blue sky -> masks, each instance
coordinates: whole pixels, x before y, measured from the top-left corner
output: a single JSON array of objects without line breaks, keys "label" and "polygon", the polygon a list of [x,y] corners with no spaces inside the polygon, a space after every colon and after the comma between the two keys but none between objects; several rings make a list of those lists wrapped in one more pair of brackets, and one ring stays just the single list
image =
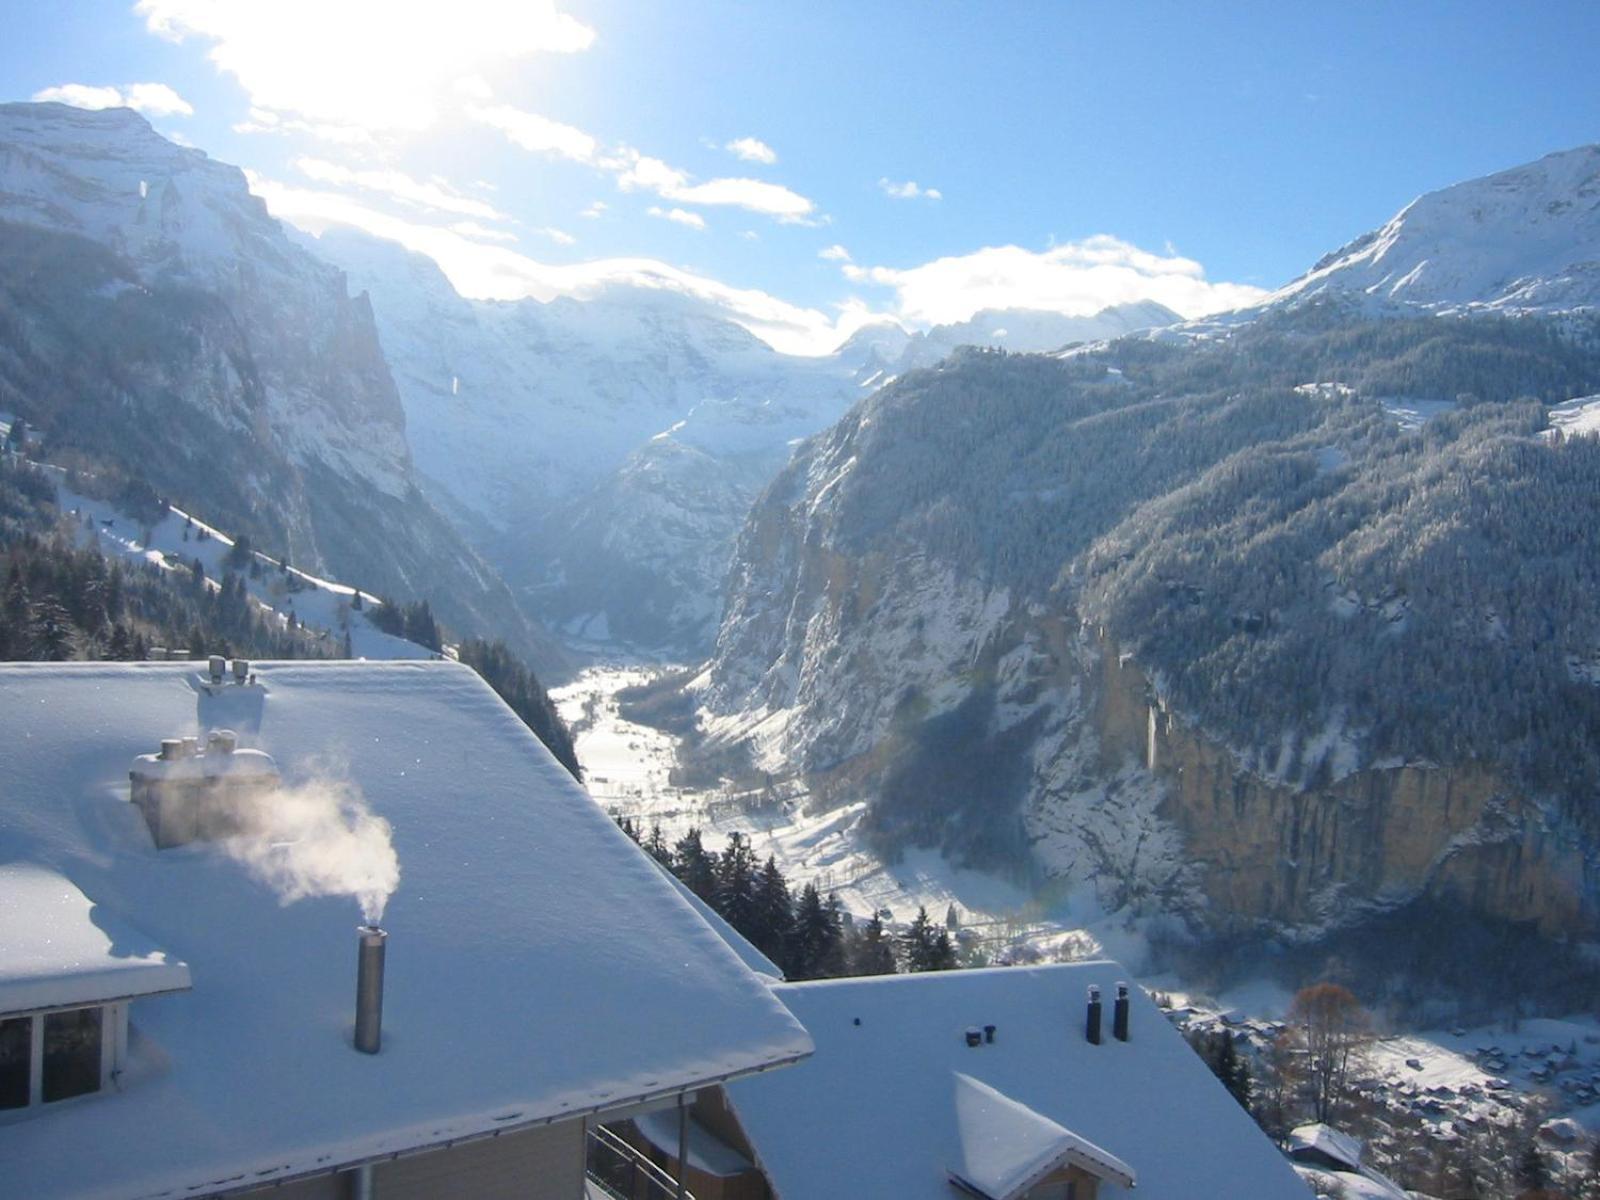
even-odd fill
[{"label": "blue sky", "polygon": [[0,96],[23,100],[43,93],[95,105],[130,99],[160,129],[246,168],[275,213],[314,229],[336,220],[358,223],[433,255],[463,291],[487,296],[586,294],[613,282],[647,283],[701,294],[785,349],[819,351],[879,314],[920,326],[1000,304],[1078,311],[1149,296],[1191,315],[1233,305],[1291,279],[1323,253],[1384,220],[1417,193],[1600,138],[1600,6],[1592,3],[1089,4],[777,3],[457,0],[447,4],[283,0],[270,4],[157,0],[21,5],[9,0],[0,55]]}]

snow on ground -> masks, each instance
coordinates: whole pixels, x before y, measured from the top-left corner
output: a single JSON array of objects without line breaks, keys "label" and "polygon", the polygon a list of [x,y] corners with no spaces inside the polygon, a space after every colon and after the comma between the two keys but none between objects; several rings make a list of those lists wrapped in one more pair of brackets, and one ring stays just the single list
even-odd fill
[{"label": "snow on ground", "polygon": [[1419,429],[1431,419],[1454,410],[1456,406],[1455,401],[1420,399],[1397,397],[1384,397],[1379,400],[1385,413],[1396,420],[1401,430],[1408,432]]},{"label": "snow on ground", "polygon": [[[234,541],[225,534],[177,508],[170,508],[162,519],[146,527],[108,501],[94,499],[71,490],[61,469],[34,463],[56,482],[60,510],[78,518],[86,543],[96,545],[102,553],[133,563],[148,563],[168,571],[200,561],[211,587],[219,586]],[[437,658],[430,649],[375,628],[366,613],[382,605],[377,597],[361,592],[362,611],[352,607],[358,589],[282,565],[258,552],[253,556],[260,565],[258,578],[242,572],[249,595],[284,626],[291,614],[308,629],[322,633],[336,650],[342,650],[346,631],[350,638],[350,657],[377,660]]]},{"label": "snow on ground", "polygon": [[[891,927],[907,925],[921,906],[936,920],[943,920],[952,905],[956,908],[962,945],[988,953],[1073,961],[1114,951],[1136,961],[1143,953],[1142,938],[1124,936],[1113,921],[1103,928],[1049,919],[1026,891],[998,877],[951,865],[937,851],[911,849],[891,864],[869,849],[859,830],[866,806],[862,802],[816,813],[806,812],[807,796],[788,781],[777,781],[765,792],[750,794],[680,787],[670,781],[676,745],[673,736],[626,720],[619,712],[616,692],[674,670],[672,665],[612,657],[583,672],[574,682],[552,691],[552,698],[571,727],[592,797],[609,812],[634,819],[644,834],[657,822],[670,843],[697,826],[708,848],[720,849],[734,831],[747,834],[758,857],[773,856],[796,892],[808,882],[837,894],[846,912],[863,921],[877,911]],[[1059,908],[1085,918],[1105,919],[1089,895],[1077,896]]]},{"label": "snow on ground", "polygon": [[1600,394],[1573,399],[1554,407],[1549,411],[1550,433],[1558,430],[1566,436],[1600,436]]},{"label": "snow on ground", "polygon": [[[1458,1027],[1378,1037],[1356,1074],[1356,1088],[1392,1114],[1406,1113],[1423,1121],[1434,1134],[1447,1136],[1462,1129],[1513,1119],[1537,1097],[1552,1114],[1570,1116],[1594,1132],[1600,1132],[1600,1018],[1582,1014],[1562,1019],[1522,1019],[1514,1029],[1501,1026]],[[1149,981],[1170,998],[1170,1016],[1181,1029],[1226,1027],[1253,1049],[1260,1050],[1281,1030],[1292,996],[1273,984],[1253,982],[1214,998],[1185,993],[1178,980]]]}]

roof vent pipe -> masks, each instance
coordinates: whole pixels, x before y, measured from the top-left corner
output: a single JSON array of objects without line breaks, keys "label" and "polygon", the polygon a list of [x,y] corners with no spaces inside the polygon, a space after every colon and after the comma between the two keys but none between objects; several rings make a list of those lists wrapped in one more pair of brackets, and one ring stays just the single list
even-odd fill
[{"label": "roof vent pipe", "polygon": [[359,941],[355,1036],[355,1046],[359,1051],[369,1054],[378,1054],[381,1044],[381,1034],[385,951],[387,932],[374,925],[359,926]]},{"label": "roof vent pipe", "polygon": [[1116,985],[1116,996],[1114,1004],[1113,1033],[1116,1039],[1123,1042],[1129,1041],[1129,985],[1119,981]]},{"label": "roof vent pipe", "polygon": [[992,1044],[995,1040],[996,1026],[992,1024],[983,1026],[985,1043]]},{"label": "roof vent pipe", "polygon": [[976,1027],[968,1027],[965,1032],[965,1040],[968,1047],[973,1048],[980,1046],[982,1043],[982,1032]]},{"label": "roof vent pipe", "polygon": [[1088,989],[1088,997],[1086,1027],[1086,1040],[1095,1046],[1102,1043],[1102,1006],[1100,988],[1092,984]]},{"label": "roof vent pipe", "polygon": [[248,679],[250,668],[249,660],[240,658],[232,660],[232,668],[235,684],[245,684]]},{"label": "roof vent pipe", "polygon": [[226,670],[226,660],[224,656],[211,654],[208,658],[208,672],[210,680],[213,685],[220,685],[223,681]]}]

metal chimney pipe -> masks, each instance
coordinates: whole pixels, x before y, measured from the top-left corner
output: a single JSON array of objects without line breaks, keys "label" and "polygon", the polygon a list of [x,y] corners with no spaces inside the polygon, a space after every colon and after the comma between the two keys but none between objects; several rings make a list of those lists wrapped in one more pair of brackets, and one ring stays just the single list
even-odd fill
[{"label": "metal chimney pipe", "polygon": [[354,1042],[359,1051],[369,1054],[376,1054],[380,1051],[383,996],[383,983],[387,932],[374,925],[359,926],[359,939],[356,1014]]},{"label": "metal chimney pipe", "polygon": [[1099,986],[1091,985],[1088,989],[1088,997],[1086,1027],[1086,1040],[1095,1046],[1102,1043],[1102,1004]]},{"label": "metal chimney pipe", "polygon": [[1123,1042],[1129,1041],[1129,988],[1127,983],[1119,981],[1116,985],[1116,996],[1114,1004],[1113,1033],[1116,1039]]}]

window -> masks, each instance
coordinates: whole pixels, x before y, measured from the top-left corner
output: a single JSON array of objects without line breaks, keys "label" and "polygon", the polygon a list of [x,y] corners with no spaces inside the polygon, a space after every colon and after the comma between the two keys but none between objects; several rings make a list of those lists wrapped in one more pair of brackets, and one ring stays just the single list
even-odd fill
[{"label": "window", "polygon": [[96,1007],[46,1014],[43,1018],[42,1101],[48,1103],[99,1090],[101,1083],[103,1009]]},{"label": "window", "polygon": [[27,1017],[0,1019],[0,1110],[26,1107],[30,1103],[31,1075],[32,1019]]},{"label": "window", "polygon": [[99,1091],[118,1067],[119,1049],[126,1041],[126,1004],[111,1004],[0,1018],[0,1113],[69,1099]]}]

